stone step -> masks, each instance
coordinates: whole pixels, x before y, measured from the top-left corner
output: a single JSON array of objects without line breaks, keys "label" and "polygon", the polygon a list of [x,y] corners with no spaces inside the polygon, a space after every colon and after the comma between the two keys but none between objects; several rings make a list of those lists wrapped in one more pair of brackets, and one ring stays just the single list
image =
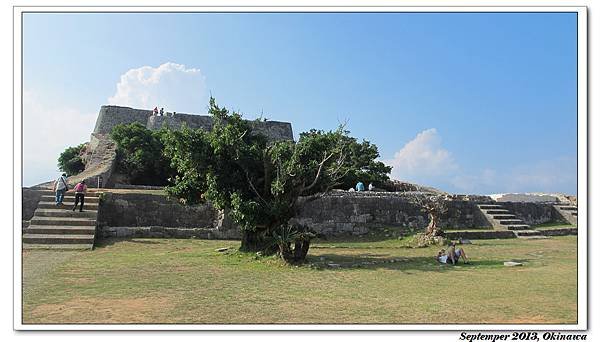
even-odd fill
[{"label": "stone step", "polygon": [[481,204],[479,205],[478,205],[480,209],[486,210],[487,209],[500,209],[504,208],[500,205],[499,205]]},{"label": "stone step", "polygon": [[[73,203],[71,203],[67,204],[63,202],[63,206],[61,207],[56,205],[54,201],[49,201],[45,202],[39,202],[37,208],[46,209],[53,209],[62,208],[67,209],[72,208]],[[93,203],[87,203],[87,197],[84,206],[84,210],[98,210],[98,204],[97,202]]]},{"label": "stone step", "polygon": [[578,215],[577,212],[573,212],[575,213],[571,213],[571,215],[576,216]]},{"label": "stone step", "polygon": [[64,208],[66,209],[57,208],[53,209],[37,208],[34,213],[34,217],[71,217],[86,218],[90,218],[94,219],[97,218],[97,210],[85,210],[80,213],[79,208],[73,211],[72,209]]},{"label": "stone step", "polygon": [[[66,204],[74,204],[75,199],[74,195],[68,195],[63,198],[63,203]],[[53,195],[42,195],[40,201],[47,202],[54,202],[55,200],[55,196]],[[100,198],[96,197],[90,197],[86,196],[84,202],[87,203],[98,203]]]},{"label": "stone step", "polygon": [[36,244],[94,244],[94,235],[87,234],[77,235],[48,234],[23,234],[23,243]]},{"label": "stone step", "polygon": [[[56,193],[54,191],[50,190],[35,190],[39,193],[43,195],[50,196],[55,196]],[[87,190],[89,191],[86,193],[86,197],[97,197],[100,192],[92,191]],[[73,195],[74,197],[74,193],[72,189],[72,188],[64,195]]]},{"label": "stone step", "polygon": [[523,224],[523,221],[520,219],[508,219],[504,220],[499,220],[499,223],[503,225],[516,225]]},{"label": "stone step", "polygon": [[501,219],[511,219],[516,218],[516,216],[512,214],[496,214],[491,216],[493,217],[493,218],[498,220]]},{"label": "stone step", "polygon": [[521,230],[529,230],[530,228],[530,226],[525,224],[521,224],[519,225],[508,225],[506,228],[509,230],[514,230],[512,231]]},{"label": "stone step", "polygon": [[577,207],[571,206],[560,206],[559,209],[567,211],[577,211]]},{"label": "stone step", "polygon": [[23,249],[26,250],[93,250],[93,244],[41,244],[23,243]]},{"label": "stone step", "polygon": [[84,235],[95,234],[95,226],[60,226],[38,225],[33,225],[24,229],[23,232],[26,234],[53,234],[76,235]]},{"label": "stone step", "polygon": [[544,235],[540,232],[535,230],[517,230],[519,231],[515,231],[515,234],[518,236],[516,237],[529,236],[540,236]]},{"label": "stone step", "polygon": [[492,210],[487,210],[485,213],[489,215],[504,214],[508,214],[510,213],[509,210],[503,209],[494,209]]},{"label": "stone step", "polygon": [[96,220],[87,218],[67,217],[38,217],[34,216],[29,223],[32,225],[45,225],[58,226],[62,225],[67,226],[96,226]]}]

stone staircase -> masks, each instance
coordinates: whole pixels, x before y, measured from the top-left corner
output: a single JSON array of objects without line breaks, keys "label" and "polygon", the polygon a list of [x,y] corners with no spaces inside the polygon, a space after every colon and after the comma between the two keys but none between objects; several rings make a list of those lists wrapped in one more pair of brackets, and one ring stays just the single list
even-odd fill
[{"label": "stone staircase", "polygon": [[555,210],[569,223],[575,225],[577,225],[577,206],[568,203],[564,203],[562,204],[554,205]]},{"label": "stone staircase", "polygon": [[63,202],[63,206],[56,206],[54,192],[50,190],[42,190],[42,195],[40,201],[29,224],[29,226],[23,229],[23,249],[80,249],[89,250],[93,248],[96,226],[99,201],[98,193],[88,191],[85,197],[85,204],[83,208],[83,212],[79,212],[79,207],[74,211],[72,211],[75,196],[72,191],[66,194]]},{"label": "stone staircase", "polygon": [[538,231],[530,229],[530,226],[526,224],[522,220],[518,218],[508,210],[501,205],[502,204],[478,204],[478,207],[492,225],[493,228],[497,230],[511,230],[517,237],[528,238],[538,238],[544,236]]}]

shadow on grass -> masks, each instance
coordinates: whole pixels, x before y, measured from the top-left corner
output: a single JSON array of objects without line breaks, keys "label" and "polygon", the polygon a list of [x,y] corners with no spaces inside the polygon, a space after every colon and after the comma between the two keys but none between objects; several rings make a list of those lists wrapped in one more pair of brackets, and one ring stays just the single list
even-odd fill
[{"label": "shadow on grass", "polygon": [[[316,256],[309,256],[308,261],[313,267],[324,270],[349,269],[363,269],[367,270],[380,269],[385,269],[396,270],[410,273],[410,271],[424,271],[445,272],[460,269],[471,268],[475,269],[480,268],[496,268],[503,267],[504,260],[470,260],[469,264],[464,264],[462,259],[455,265],[438,263],[433,256],[429,257],[392,257],[388,255],[380,254],[366,253],[364,254],[351,255],[329,254],[324,254]],[[525,262],[528,260],[513,260],[520,262]]]},{"label": "shadow on grass", "polygon": [[358,235],[354,235],[350,233],[343,233],[333,236],[328,237],[323,235],[314,240],[314,244],[343,243],[379,242],[389,240],[396,240],[399,238],[403,238],[411,236],[423,230],[408,228],[401,226],[386,226],[388,227],[376,228],[370,228],[368,234]]},{"label": "shadow on grass", "polygon": [[165,243],[161,241],[156,241],[144,239],[145,240],[139,240],[142,238],[128,238],[122,237],[124,238],[109,238],[96,240],[94,244],[94,248],[101,248],[113,245],[116,243],[125,241],[138,244],[149,244],[149,245]]}]

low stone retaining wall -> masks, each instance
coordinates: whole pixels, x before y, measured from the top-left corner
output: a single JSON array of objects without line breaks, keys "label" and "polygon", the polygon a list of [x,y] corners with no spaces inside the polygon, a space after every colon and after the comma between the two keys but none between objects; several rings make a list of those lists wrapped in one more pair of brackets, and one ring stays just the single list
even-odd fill
[{"label": "low stone retaining wall", "polygon": [[564,222],[564,218],[559,214],[553,206],[555,203],[545,203],[523,202],[502,202],[501,205],[529,225],[535,225],[553,222]]},{"label": "low stone retaining wall", "polygon": [[102,195],[98,215],[99,237],[191,237],[195,236],[205,238],[236,238],[240,236],[239,230],[225,215],[208,204],[189,206],[183,205],[174,200],[168,198],[164,195],[141,193],[113,193],[107,192]]},{"label": "low stone retaining wall", "polygon": [[[241,234],[237,226],[224,214],[208,204],[192,206],[185,206],[161,194],[139,193],[107,193],[102,196],[98,215],[99,237],[165,237],[217,239],[233,239],[240,238]],[[428,223],[428,216],[407,197],[415,193],[358,192],[336,191],[310,202],[299,201],[302,206],[297,216],[293,221],[305,225],[326,236],[365,235],[384,228],[394,228],[400,234],[422,230]],[[492,201],[486,196],[453,196],[448,205],[448,212],[441,218],[440,227],[466,229],[487,228],[491,226],[476,204]],[[550,222],[556,219],[552,205],[536,203],[508,203],[502,203],[518,216],[526,218],[528,222]],[[515,238],[514,232],[481,229],[481,231],[457,232],[449,232],[452,236],[472,239]]]},{"label": "low stone retaining wall", "polygon": [[165,227],[153,226],[151,227],[100,227],[98,230],[98,236],[102,238],[187,238],[210,239],[240,239],[239,232],[233,230],[220,230],[217,228],[187,228]]},{"label": "low stone retaining wall", "polygon": [[[370,229],[388,227],[398,227],[412,230],[425,228],[429,221],[427,214],[411,201],[409,197],[417,195],[416,193],[364,192],[335,191],[328,195],[309,202],[300,201],[302,206],[294,221],[307,226],[323,234],[332,236],[346,234],[360,235],[368,233]],[[477,206],[476,203],[485,203],[491,201],[488,197],[482,196],[469,197],[463,196],[454,196],[448,204],[448,212],[441,218],[440,227],[447,228],[475,228],[492,227]]]},{"label": "low stone retaining wall", "polygon": [[538,230],[542,235],[549,236],[561,236],[574,235],[578,235],[578,230],[575,226],[575,228],[565,228],[545,229],[538,229]]},{"label": "low stone retaining wall", "polygon": [[151,226],[174,227],[194,228],[203,227],[201,228],[213,227],[218,215],[217,211],[209,205],[184,206],[174,200],[169,199],[163,195],[140,193],[115,193],[105,192],[101,197],[101,204],[99,208],[98,219],[100,226],[121,227],[138,227]]},{"label": "low stone retaining wall", "polygon": [[513,231],[507,230],[482,230],[480,231],[458,231],[452,232],[446,231],[445,233],[447,238],[453,240],[458,240],[459,238],[466,239],[502,239],[515,238],[517,237]]},{"label": "low stone retaining wall", "polygon": [[146,190],[162,190],[166,187],[162,186],[141,185],[122,184],[120,183],[115,183],[113,187],[113,188],[118,189],[125,189]]}]

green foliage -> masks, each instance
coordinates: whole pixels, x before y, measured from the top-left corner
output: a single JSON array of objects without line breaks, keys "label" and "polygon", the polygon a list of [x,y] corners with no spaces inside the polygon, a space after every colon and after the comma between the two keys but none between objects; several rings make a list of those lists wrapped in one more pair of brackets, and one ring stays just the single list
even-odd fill
[{"label": "green foliage", "polygon": [[166,185],[173,172],[169,165],[169,161],[163,156],[163,145],[160,137],[166,134],[166,130],[152,131],[137,122],[132,124],[121,124],[114,127],[111,133],[111,138],[116,142],[117,146],[118,162],[117,166],[118,170],[126,174],[132,184],[155,185]]},{"label": "green foliage", "polygon": [[[243,120],[240,114],[218,106],[212,97],[209,112],[213,117],[213,129],[209,132],[184,128],[179,131],[168,131],[161,137],[165,147],[164,153],[171,161],[171,165],[177,172],[172,186],[167,187],[167,192],[172,196],[183,199],[187,203],[192,204],[207,200],[220,209],[229,209],[231,218],[240,225],[245,235],[242,244],[242,250],[266,249],[274,237],[274,231],[285,225],[295,214],[299,196],[305,196],[310,199],[344,184],[344,179],[349,173],[360,174],[377,168],[367,169],[374,162],[367,159],[377,153],[376,147],[367,143],[359,144],[341,127],[334,131],[312,131],[300,135],[299,142],[287,141],[268,142],[264,136],[251,133],[251,124]],[[311,234],[298,232],[298,241],[310,240]],[[352,158],[351,154],[357,151],[367,151],[364,157]],[[360,170],[354,170],[354,165],[362,165]]]},{"label": "green foliage", "polygon": [[86,144],[84,143],[74,147],[69,147],[64,150],[60,155],[58,159],[58,165],[59,170],[65,173],[69,176],[77,174],[84,170],[85,166],[81,158],[81,153],[86,149]]},{"label": "green foliage", "polygon": [[[365,185],[372,183],[376,186],[381,186],[385,181],[389,180],[389,174],[392,168],[376,160],[380,157],[377,146],[364,139],[360,144],[356,138],[348,136],[349,131],[345,131],[342,140],[346,150],[347,158],[345,162],[344,176],[336,187],[340,189],[345,189],[354,188],[357,182],[362,181]],[[308,132],[301,133],[301,138],[308,138],[323,135],[323,131],[313,129]],[[323,145],[322,148],[332,148],[331,144],[335,143],[334,139],[329,141],[322,141]]]}]

